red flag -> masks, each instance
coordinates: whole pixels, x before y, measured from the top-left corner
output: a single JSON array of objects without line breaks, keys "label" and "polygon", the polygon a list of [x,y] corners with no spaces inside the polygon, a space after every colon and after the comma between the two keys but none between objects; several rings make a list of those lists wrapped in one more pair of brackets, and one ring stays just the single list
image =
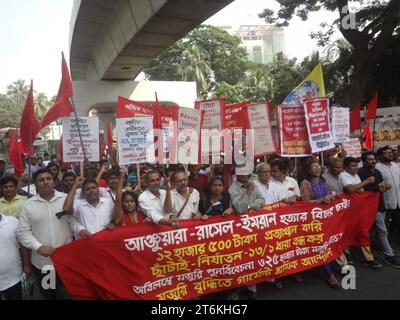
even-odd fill
[{"label": "red flag", "polygon": [[157,117],[153,106],[148,104],[127,99],[119,96],[118,99],[117,114],[117,118],[127,118],[134,117],[149,116],[153,116],[153,128],[158,128],[157,121]]},{"label": "red flag", "polygon": [[24,166],[23,164],[21,151],[17,137],[17,133],[16,130],[14,130],[10,132],[11,136],[10,147],[10,160],[14,167],[14,172],[17,177],[21,177],[24,172]]},{"label": "red flag", "polygon": [[353,107],[352,111],[350,113],[350,132],[355,132],[353,131],[361,130],[361,121],[360,110],[360,106],[356,105],[358,106]]},{"label": "red flag", "polygon": [[113,134],[112,125],[110,122],[107,127],[107,141],[108,149],[107,151],[109,155],[112,155],[113,153]]},{"label": "red flag", "polygon": [[362,133],[362,137],[365,139],[363,143],[363,147],[368,150],[372,150],[373,148],[373,138],[369,122],[368,121]]},{"label": "red flag", "polygon": [[378,93],[376,92],[375,94],[368,104],[367,108],[366,119],[367,120],[371,120],[375,119],[376,115],[377,108],[378,104]]},{"label": "red flag", "polygon": [[34,154],[33,142],[34,142],[37,135],[40,130],[40,125],[34,114],[33,86],[33,81],[31,81],[31,85],[26,101],[23,113],[21,118],[20,125],[20,134],[24,153],[28,154],[29,156],[33,156]]},{"label": "red flag", "polygon": [[43,128],[49,125],[53,122],[60,118],[69,116],[73,111],[73,107],[69,99],[73,94],[72,86],[72,82],[68,67],[62,52],[62,78],[59,89],[58,93],[57,98],[54,105],[50,108],[44,117],[42,121],[41,128]]}]

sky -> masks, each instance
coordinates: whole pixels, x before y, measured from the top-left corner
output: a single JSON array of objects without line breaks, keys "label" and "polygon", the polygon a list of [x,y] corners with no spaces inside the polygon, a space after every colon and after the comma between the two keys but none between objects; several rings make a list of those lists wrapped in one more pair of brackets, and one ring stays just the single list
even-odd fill
[{"label": "sky", "polygon": [[[0,58],[0,93],[6,93],[7,85],[18,79],[22,79],[29,83],[30,79],[34,79],[34,89],[39,92],[44,92],[50,97],[56,95],[61,77],[61,51],[64,51],[67,62],[69,57],[69,31],[73,0],[0,0],[0,39],[1,43]],[[308,21],[303,22],[296,18],[285,31],[286,45],[286,54],[290,57],[296,57],[300,59],[317,49],[316,43],[309,36],[310,32],[319,29],[319,24],[324,21],[331,22],[337,16],[333,13],[321,12],[312,15]],[[237,0],[204,23],[215,25],[230,25],[237,27],[242,24],[264,24],[264,21],[257,16],[265,8],[276,9],[280,6],[273,0]]]}]

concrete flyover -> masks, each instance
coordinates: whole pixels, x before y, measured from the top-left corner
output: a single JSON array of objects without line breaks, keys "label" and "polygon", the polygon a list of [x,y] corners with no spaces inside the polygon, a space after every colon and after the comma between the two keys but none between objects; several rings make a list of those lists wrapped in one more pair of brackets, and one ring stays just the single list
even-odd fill
[{"label": "concrete flyover", "polygon": [[133,80],[143,69],[147,65],[163,51],[207,19],[234,1],[231,0],[91,0],[75,0],[72,13],[70,37],[70,65],[72,80],[77,81],[126,80]]}]

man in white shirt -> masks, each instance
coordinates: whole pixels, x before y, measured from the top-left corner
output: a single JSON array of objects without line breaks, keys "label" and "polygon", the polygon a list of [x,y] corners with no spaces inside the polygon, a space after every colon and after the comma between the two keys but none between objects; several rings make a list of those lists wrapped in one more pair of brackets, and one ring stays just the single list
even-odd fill
[{"label": "man in white shirt", "polygon": [[164,205],[166,197],[166,191],[160,189],[160,174],[155,171],[149,171],[145,176],[145,181],[147,189],[139,196],[139,208],[153,223],[158,224],[162,224],[171,226],[178,229],[179,225],[177,219],[164,211]]},{"label": "man in white shirt", "polygon": [[256,171],[258,178],[253,181],[256,186],[263,197],[264,197],[266,205],[273,203],[279,202],[283,197],[281,194],[281,190],[276,182],[271,181],[271,169],[268,163],[263,162],[257,165]]},{"label": "man in white shirt", "polygon": [[200,196],[199,192],[195,189],[188,187],[188,177],[186,172],[182,170],[179,170],[173,173],[172,178],[175,187],[171,192],[171,186],[169,182],[167,182],[166,187],[166,198],[164,207],[164,211],[172,214],[180,220],[196,219],[200,219],[201,215],[198,209],[199,207]]},{"label": "man in white shirt", "polygon": [[393,161],[394,159],[393,150],[388,146],[380,148],[377,152],[378,158],[379,156],[379,161],[376,165],[376,169],[379,170],[382,176],[386,183],[386,190],[383,195],[386,209],[386,213],[390,222],[389,229],[392,232],[396,232],[400,235],[400,169],[398,165]]},{"label": "man in white shirt", "polygon": [[[76,237],[89,236],[105,229],[112,219],[112,215],[114,204],[110,198],[101,198],[99,195],[99,190],[96,180],[91,180],[83,181],[83,177],[78,177],[71,190],[69,193],[64,205],[64,211],[66,214],[73,215],[78,223],[78,229],[79,235]],[[75,199],[75,193],[78,187],[82,187],[83,199]]]},{"label": "man in white shirt", "polygon": [[105,197],[109,198],[115,203],[116,196],[116,192],[118,185],[120,177],[118,171],[114,169],[110,169],[106,174],[106,179],[108,187],[105,190],[107,196]]},{"label": "man in white shirt", "polygon": [[[363,181],[362,182],[360,178],[357,173],[359,168],[358,167],[358,160],[352,157],[346,157],[343,162],[345,170],[339,175],[339,179],[342,186],[345,192],[350,193],[363,193],[365,185],[373,184],[375,181],[375,177],[371,176]],[[382,267],[382,264],[377,261],[374,257],[370,247],[361,247],[366,263],[370,267],[374,269],[378,269]],[[365,235],[365,237],[369,237],[369,235]]]},{"label": "man in white shirt", "polygon": [[[0,214],[0,301],[3,295],[6,300],[22,300],[22,288],[21,284],[22,270],[22,265],[16,232],[18,224],[18,219],[12,216],[7,216]],[[23,257],[25,259],[30,257]]]},{"label": "man in white shirt", "polygon": [[271,176],[274,177],[272,181],[276,183],[278,188],[278,193],[280,198],[279,201],[283,201],[288,203],[292,203],[296,202],[296,200],[300,198],[300,190],[298,184],[296,180],[292,178],[287,176],[286,173],[288,169],[286,163],[280,159],[275,161],[271,165]]},{"label": "man in white shirt", "polygon": [[31,250],[31,261],[33,266],[33,270],[41,291],[43,298],[50,300],[59,299],[68,299],[69,297],[59,277],[56,274],[56,288],[46,288],[49,284],[47,279],[49,270],[53,265],[50,257],[57,248],[72,241],[73,237],[72,230],[75,230],[76,225],[70,216],[63,215],[58,218],[56,214],[62,212],[65,200],[68,195],[55,191],[53,178],[49,170],[45,169],[40,169],[33,174],[33,178],[38,194],[25,202],[21,211],[17,232],[18,240],[22,245]]},{"label": "man in white shirt", "polygon": [[361,180],[357,173],[359,168],[358,167],[358,163],[356,159],[351,157],[346,157],[343,162],[345,170],[339,175],[339,181],[342,186],[344,191],[348,193],[356,192],[359,193],[364,193],[364,186],[374,183],[375,179],[372,176],[362,181]]}]

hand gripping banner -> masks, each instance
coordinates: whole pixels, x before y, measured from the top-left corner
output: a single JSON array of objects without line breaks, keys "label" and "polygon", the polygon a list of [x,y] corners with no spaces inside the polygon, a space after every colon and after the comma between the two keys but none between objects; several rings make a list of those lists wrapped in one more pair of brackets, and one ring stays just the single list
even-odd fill
[{"label": "hand gripping banner", "polygon": [[181,229],[175,229],[146,223],[131,227],[122,227],[112,231],[107,230],[94,235],[92,239],[82,239],[66,245],[56,250],[52,257],[56,270],[71,296],[77,299],[139,299],[170,300],[191,299],[199,296],[266,281],[317,267],[332,261],[341,255],[345,247],[352,245],[369,246],[368,232],[375,220],[379,197],[378,193],[344,195],[328,205],[298,203],[294,205],[279,203],[268,205],[262,209],[242,216],[214,217],[206,221],[181,221]]}]

